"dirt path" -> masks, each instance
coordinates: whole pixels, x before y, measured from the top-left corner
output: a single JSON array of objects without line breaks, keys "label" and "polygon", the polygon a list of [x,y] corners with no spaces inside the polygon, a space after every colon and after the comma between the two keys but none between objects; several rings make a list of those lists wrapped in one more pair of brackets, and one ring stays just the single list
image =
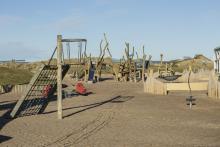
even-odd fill
[{"label": "dirt path", "polygon": [[[191,111],[186,105],[185,99],[188,93],[171,93],[167,96],[154,96],[143,93],[143,88],[141,83],[136,84],[132,83],[116,83],[112,81],[106,81],[85,86],[94,93],[87,96],[78,96],[64,99],[63,104],[64,116],[64,120],[57,120],[56,105],[56,101],[50,102],[44,114],[19,118],[11,121],[8,121],[2,117],[0,119],[1,123],[0,140],[2,141],[1,146],[79,146],[99,147],[108,146],[116,147],[129,146],[155,146],[168,147],[173,146],[188,147],[192,147],[196,146],[201,147],[216,147],[220,146],[220,101],[213,100],[207,98],[204,92],[193,93],[197,99],[196,105]],[[0,95],[0,115],[3,115],[13,104],[17,97],[8,95]]]}]

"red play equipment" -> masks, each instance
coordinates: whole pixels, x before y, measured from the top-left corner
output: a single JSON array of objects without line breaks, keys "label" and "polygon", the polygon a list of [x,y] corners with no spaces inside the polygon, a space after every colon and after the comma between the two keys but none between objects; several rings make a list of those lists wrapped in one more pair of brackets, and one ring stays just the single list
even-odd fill
[{"label": "red play equipment", "polygon": [[87,91],[86,90],[86,89],[83,85],[82,83],[77,83],[75,86],[75,88],[76,92],[82,95],[85,95]]},{"label": "red play equipment", "polygon": [[44,97],[48,97],[49,93],[50,92],[52,88],[51,85],[46,85],[43,89],[42,93]]}]

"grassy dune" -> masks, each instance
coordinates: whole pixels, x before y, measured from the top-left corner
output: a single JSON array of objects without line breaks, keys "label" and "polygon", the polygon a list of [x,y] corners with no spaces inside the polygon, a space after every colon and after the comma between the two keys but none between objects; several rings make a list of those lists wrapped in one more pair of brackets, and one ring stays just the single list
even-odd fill
[{"label": "grassy dune", "polygon": [[0,67],[0,85],[10,84],[14,85],[17,84],[21,84],[28,83],[30,80],[32,76],[32,73],[30,71],[21,69],[15,69],[4,67]]}]

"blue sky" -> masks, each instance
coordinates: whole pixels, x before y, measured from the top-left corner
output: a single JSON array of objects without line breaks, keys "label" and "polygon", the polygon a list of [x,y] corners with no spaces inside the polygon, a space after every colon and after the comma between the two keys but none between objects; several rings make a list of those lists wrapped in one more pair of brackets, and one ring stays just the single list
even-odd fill
[{"label": "blue sky", "polygon": [[99,42],[103,37],[103,33],[106,32],[110,43],[110,49],[114,58],[119,58],[123,56],[125,45],[125,41],[129,42],[141,53],[141,46],[145,44],[146,53],[152,55],[154,60],[160,59],[160,53],[164,53],[165,59],[173,59],[180,58],[184,56],[193,56],[196,54],[203,54],[209,57],[213,57],[213,48],[220,45],[220,1],[218,0],[127,0],[51,0],[1,0],[0,7],[0,60],[14,59],[25,59],[31,61],[48,59],[56,45],[56,34],[62,34],[64,38],[86,38],[88,41],[88,52],[94,56],[99,54]]}]

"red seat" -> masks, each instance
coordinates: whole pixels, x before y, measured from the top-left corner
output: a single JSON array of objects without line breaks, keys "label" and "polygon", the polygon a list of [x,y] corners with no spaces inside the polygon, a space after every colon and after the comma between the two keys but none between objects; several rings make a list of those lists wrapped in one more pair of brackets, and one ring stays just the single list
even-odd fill
[{"label": "red seat", "polygon": [[43,88],[43,92],[42,93],[44,97],[48,97],[49,93],[50,92],[52,88],[51,85],[47,85]]},{"label": "red seat", "polygon": [[86,89],[83,85],[82,83],[77,83],[75,87],[76,92],[80,94],[86,94]]}]

